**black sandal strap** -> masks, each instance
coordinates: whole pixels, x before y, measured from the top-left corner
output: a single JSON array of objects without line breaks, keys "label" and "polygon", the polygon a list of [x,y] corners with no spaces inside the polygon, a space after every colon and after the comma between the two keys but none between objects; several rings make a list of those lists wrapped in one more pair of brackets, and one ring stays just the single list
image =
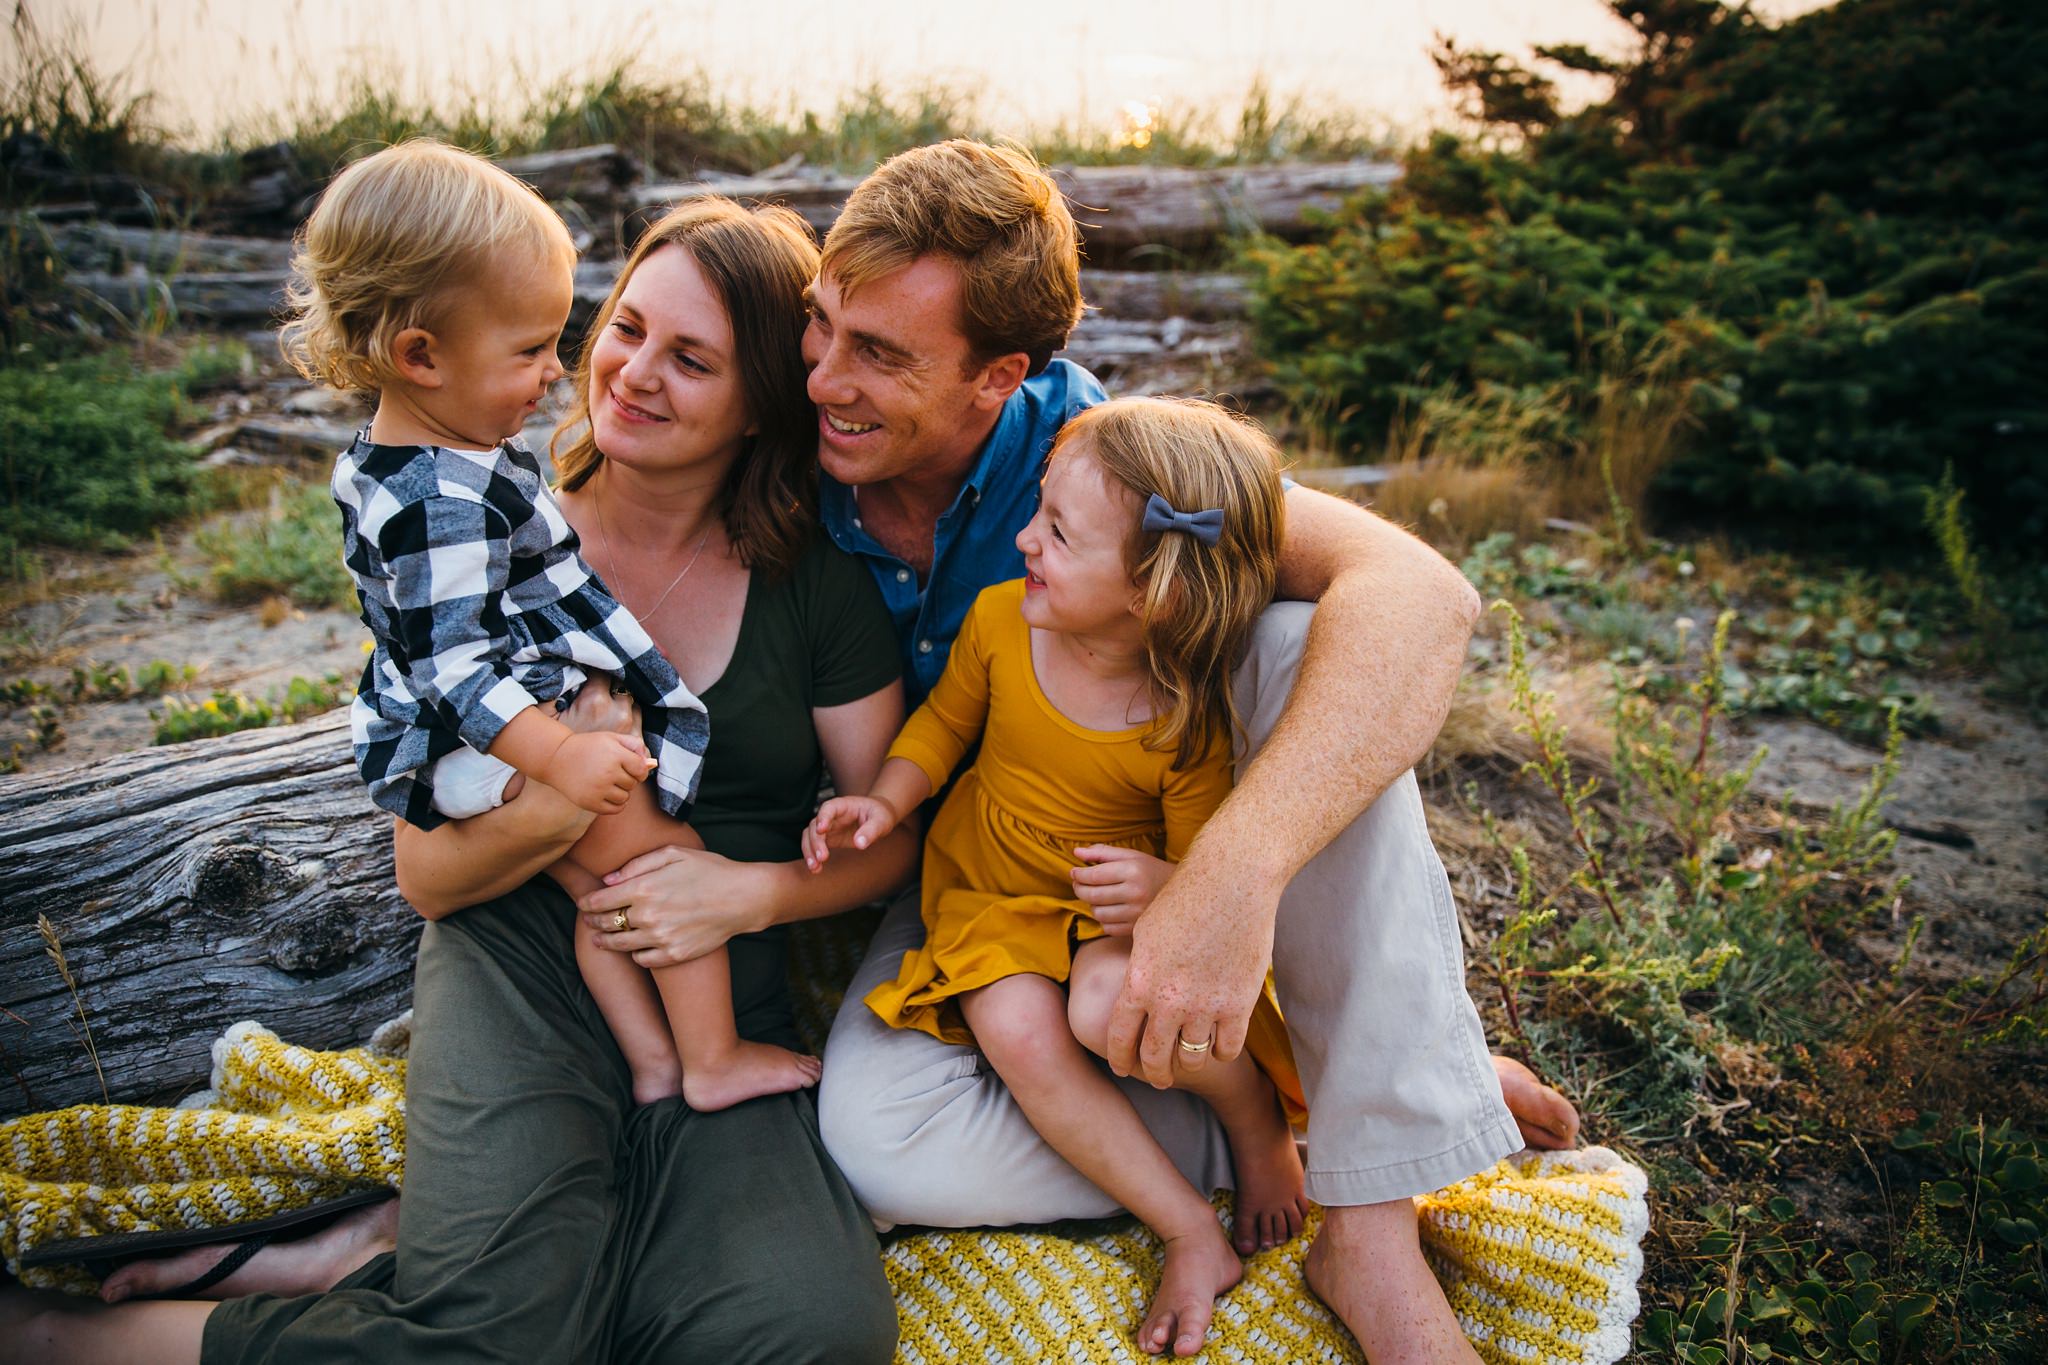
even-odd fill
[{"label": "black sandal strap", "polygon": [[238,1244],[210,1269],[184,1284],[151,1296],[160,1299],[189,1299],[198,1297],[230,1276],[271,1243],[270,1234],[258,1234]]}]

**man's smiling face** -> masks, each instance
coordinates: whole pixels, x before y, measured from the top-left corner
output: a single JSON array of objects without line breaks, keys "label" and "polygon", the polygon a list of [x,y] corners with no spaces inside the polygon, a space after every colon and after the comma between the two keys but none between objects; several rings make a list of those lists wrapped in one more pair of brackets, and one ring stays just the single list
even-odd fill
[{"label": "man's smiling face", "polygon": [[989,432],[1006,393],[992,396],[986,382],[988,370],[963,333],[960,269],[951,259],[928,255],[895,272],[870,280],[849,295],[831,272],[822,273],[810,291],[811,320],[804,337],[804,356],[810,366],[809,393],[819,412],[819,465],[843,485],[871,484],[963,463]]}]

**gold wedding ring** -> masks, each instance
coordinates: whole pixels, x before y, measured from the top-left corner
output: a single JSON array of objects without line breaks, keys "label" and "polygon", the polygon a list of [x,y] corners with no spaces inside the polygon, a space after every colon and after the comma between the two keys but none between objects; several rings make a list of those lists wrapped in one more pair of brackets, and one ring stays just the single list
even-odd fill
[{"label": "gold wedding ring", "polygon": [[1213,1045],[1213,1039],[1205,1040],[1198,1044],[1191,1043],[1183,1037],[1178,1039],[1178,1045],[1181,1050],[1187,1053],[1197,1055],[1207,1053]]},{"label": "gold wedding ring", "polygon": [[626,910],[621,909],[615,912],[611,926],[612,932],[624,932],[631,928]]}]

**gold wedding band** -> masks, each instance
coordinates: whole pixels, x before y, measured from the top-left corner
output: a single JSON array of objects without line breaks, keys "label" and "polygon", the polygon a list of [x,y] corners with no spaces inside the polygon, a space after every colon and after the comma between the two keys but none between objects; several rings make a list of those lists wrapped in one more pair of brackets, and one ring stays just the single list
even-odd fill
[{"label": "gold wedding band", "polygon": [[1190,1054],[1200,1055],[1208,1052],[1213,1044],[1213,1039],[1205,1040],[1198,1044],[1192,1043],[1181,1037],[1178,1041],[1178,1045],[1181,1050]]},{"label": "gold wedding band", "polygon": [[612,932],[623,932],[631,928],[626,910],[621,909],[615,912],[611,926]]}]

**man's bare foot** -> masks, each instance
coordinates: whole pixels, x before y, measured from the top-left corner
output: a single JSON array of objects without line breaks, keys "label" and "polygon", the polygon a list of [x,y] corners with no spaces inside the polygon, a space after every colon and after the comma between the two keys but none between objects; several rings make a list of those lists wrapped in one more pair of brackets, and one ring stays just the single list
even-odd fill
[{"label": "man's bare foot", "polygon": [[1311,1290],[1347,1325],[1370,1361],[1428,1362],[1432,1365],[1478,1365],[1479,1360],[1421,1252],[1413,1202],[1398,1200],[1376,1205],[1326,1207],[1323,1226],[1304,1259],[1305,1278]]},{"label": "man's bare foot", "polygon": [[1231,1155],[1236,1178],[1236,1207],[1232,1241],[1237,1252],[1244,1257],[1288,1241],[1300,1233],[1307,1211],[1301,1158],[1292,1133],[1282,1121],[1271,1134],[1262,1134],[1256,1141],[1241,1141],[1238,1134],[1231,1134]]},{"label": "man's bare foot", "polygon": [[1136,1338],[1140,1347],[1149,1354],[1171,1353],[1184,1358],[1201,1350],[1213,1312],[1215,1298],[1241,1282],[1244,1265],[1222,1235],[1219,1224],[1164,1240],[1164,1262],[1160,1284]]},{"label": "man's bare foot", "polygon": [[[266,1246],[231,1274],[195,1297],[219,1300],[262,1291],[287,1296],[325,1291],[376,1255],[395,1247],[399,1202],[394,1197],[345,1214],[326,1227],[307,1236]],[[98,1297],[111,1305],[138,1296],[155,1296],[201,1277],[235,1249],[237,1242],[202,1245],[171,1256],[134,1262],[118,1269],[102,1283]]]},{"label": "man's bare foot", "polygon": [[685,1066],[681,1092],[691,1108],[703,1113],[718,1110],[758,1097],[817,1085],[823,1070],[820,1059],[769,1044],[741,1041],[716,1067]]},{"label": "man's bare foot", "polygon": [[1532,1148],[1552,1150],[1570,1149],[1577,1141],[1580,1121],[1576,1110],[1560,1092],[1540,1081],[1528,1067],[1514,1058],[1495,1055],[1492,1060],[1507,1106],[1515,1119],[1523,1140]]}]

